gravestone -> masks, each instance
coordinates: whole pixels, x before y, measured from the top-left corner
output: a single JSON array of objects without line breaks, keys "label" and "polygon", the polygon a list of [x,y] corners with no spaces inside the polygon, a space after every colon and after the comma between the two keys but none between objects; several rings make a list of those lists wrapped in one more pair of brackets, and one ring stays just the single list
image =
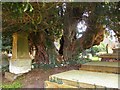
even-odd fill
[{"label": "gravestone", "polygon": [[12,57],[9,63],[9,70],[11,73],[18,74],[29,72],[31,69],[31,59],[29,55],[28,42],[28,37],[27,33],[23,32],[24,33],[14,33],[13,36],[13,42],[12,53]]}]

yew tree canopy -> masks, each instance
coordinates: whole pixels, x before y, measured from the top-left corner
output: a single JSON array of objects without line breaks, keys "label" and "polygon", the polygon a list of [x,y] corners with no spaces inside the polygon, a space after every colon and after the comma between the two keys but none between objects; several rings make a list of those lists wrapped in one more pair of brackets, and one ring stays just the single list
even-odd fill
[{"label": "yew tree canopy", "polygon": [[[30,29],[34,30],[39,29],[49,29],[49,27],[52,31],[52,26],[54,30],[56,30],[55,27],[59,29],[60,26],[62,21],[61,19],[64,15],[67,7],[68,9],[70,6],[72,10],[73,9],[74,18],[76,18],[78,19],[82,17],[83,13],[88,13],[89,17],[91,13],[95,22],[97,17],[97,23],[100,23],[105,25],[110,28],[117,31],[115,31],[118,35],[119,29],[119,21],[120,17],[119,16],[120,2],[93,2],[95,3],[87,2],[86,3],[80,2],[72,2],[74,3],[67,2],[69,3],[55,2],[48,3],[42,2],[26,2],[20,3],[22,2],[10,3],[7,2],[2,4],[2,17],[3,27],[3,31],[6,30],[15,30],[15,26],[16,27],[22,30],[27,29],[25,30],[29,29],[30,31]],[[38,29],[37,27],[38,25]],[[27,27],[29,28],[26,28]]]},{"label": "yew tree canopy", "polygon": [[[30,47],[30,51],[32,51],[34,45],[36,48],[35,62],[51,63],[54,64],[59,60],[57,59],[62,60],[61,56],[59,59],[58,55],[62,56],[64,60],[75,60],[76,57],[78,57],[80,52],[95,45],[99,45],[102,40],[103,42],[104,35],[106,31],[105,30],[106,28],[115,32],[120,42],[120,2],[47,2],[3,2],[2,5],[2,20],[3,38],[2,36],[4,46],[6,45],[6,41],[11,41],[10,36],[11,35],[15,32],[27,32],[29,35],[30,41],[29,45]],[[55,39],[59,39],[58,38],[60,39],[60,49],[56,50],[54,43]]]},{"label": "yew tree canopy", "polygon": [[[88,48],[93,45],[100,44],[98,43],[104,39],[101,38],[100,40],[99,34],[97,39],[97,36],[98,32],[103,32],[104,27],[105,28],[109,28],[110,30],[114,30],[119,39],[120,37],[120,2],[64,2],[52,2],[48,3],[44,2],[17,2],[11,3],[5,2],[3,3],[2,4],[2,21],[3,35],[5,34],[9,35],[10,33],[17,32],[29,32],[27,33],[34,32],[40,32],[41,30],[46,32],[49,36],[61,37],[63,31],[64,39],[67,39],[64,34],[68,33],[67,37],[71,38],[67,41],[73,42],[74,41],[73,39],[76,39],[76,36],[78,32],[76,30],[76,25],[81,21],[85,22],[85,24],[87,27],[86,31],[85,31],[80,39],[82,40],[92,39],[94,38],[95,39],[91,45],[84,48]],[[89,41],[89,40],[85,42],[83,41],[83,46],[87,44],[92,41]],[[94,37],[90,37],[94,35],[96,36]]]},{"label": "yew tree canopy", "polygon": [[55,7],[58,5],[62,5],[58,3],[41,3],[43,2],[35,3],[36,2],[32,3],[33,2],[29,3],[25,2],[23,3],[17,2],[15,3],[3,3],[2,8],[3,16],[2,14],[3,20],[3,33],[4,31],[7,32],[17,32],[21,31],[28,32],[39,32],[41,30],[46,30],[50,33],[57,34],[61,33],[59,32],[61,31],[57,29],[60,29],[62,24],[60,20],[61,18],[58,13],[59,13],[59,9]]}]

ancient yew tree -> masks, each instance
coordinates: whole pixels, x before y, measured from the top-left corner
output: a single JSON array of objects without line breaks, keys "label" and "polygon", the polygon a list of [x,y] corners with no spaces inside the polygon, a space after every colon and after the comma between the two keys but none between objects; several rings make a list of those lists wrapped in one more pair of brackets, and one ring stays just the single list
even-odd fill
[{"label": "ancient yew tree", "polygon": [[[95,3],[89,2],[85,3],[81,2],[76,3],[74,2],[62,3],[64,2],[53,2],[49,3],[41,2],[25,2],[21,3],[17,2],[18,3],[3,3],[2,6],[2,18],[3,36],[8,36],[13,33],[18,32],[27,32],[29,35],[29,44],[30,52],[32,52],[34,47],[35,47],[36,53],[34,61],[39,63],[50,64],[55,64],[60,61],[65,60],[75,59],[79,54],[81,52],[88,48],[89,48],[95,45],[99,45],[101,41],[104,39],[105,28],[113,29],[116,34],[117,37],[120,38],[120,26],[119,28],[120,22],[120,16],[119,12],[120,8],[119,6],[119,2],[93,2]],[[60,46],[59,50],[55,47],[54,42],[56,40],[60,40]],[[82,29],[78,30],[78,27],[77,29],[79,23],[84,23],[84,27],[86,27],[82,32]],[[79,37],[77,36],[82,35]]]}]

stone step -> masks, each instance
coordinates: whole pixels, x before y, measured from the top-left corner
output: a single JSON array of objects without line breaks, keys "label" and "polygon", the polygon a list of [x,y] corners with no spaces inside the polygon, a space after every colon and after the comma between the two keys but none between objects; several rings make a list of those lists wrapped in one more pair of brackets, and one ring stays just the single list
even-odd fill
[{"label": "stone step", "polygon": [[120,68],[120,64],[119,66],[120,62],[103,62],[97,61],[99,62],[89,62],[81,65],[80,70],[91,71],[96,72],[100,72],[113,73],[118,73],[119,75],[120,71],[119,72]]},{"label": "stone step", "polygon": [[59,84],[54,82],[46,81],[45,82],[45,88],[77,88],[77,87],[64,84]]},{"label": "stone step", "polygon": [[114,53],[112,54],[102,54],[98,56],[101,58],[105,58],[116,59],[120,59],[120,57],[119,53]]},{"label": "stone step", "polygon": [[[116,88],[120,88],[120,87],[118,87],[118,77],[120,77],[120,75],[118,74],[107,73],[93,72],[81,70],[72,70],[68,71],[56,74],[49,76],[49,81],[52,83],[48,83],[54,86],[54,84],[52,82],[56,83],[55,85],[58,84],[59,86],[59,82],[62,82],[63,85],[67,85],[79,88]],[[46,83],[49,87],[51,85],[49,85]]]},{"label": "stone step", "polygon": [[5,72],[5,78],[10,81],[14,81],[16,79],[20,76],[24,74],[14,74],[9,72]]}]

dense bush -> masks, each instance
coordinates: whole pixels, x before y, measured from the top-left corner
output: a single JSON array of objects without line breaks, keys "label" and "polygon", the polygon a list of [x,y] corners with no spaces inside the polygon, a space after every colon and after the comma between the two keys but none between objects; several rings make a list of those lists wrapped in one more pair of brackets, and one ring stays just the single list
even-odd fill
[{"label": "dense bush", "polygon": [[106,47],[104,43],[102,42],[101,44],[97,46],[97,45],[94,46],[89,49],[86,50],[86,53],[91,53],[93,56],[97,54],[95,53],[102,52],[106,52]]},{"label": "dense bush", "polygon": [[102,52],[106,52],[106,47],[104,43],[102,43],[98,46],[93,46],[93,48],[92,48],[95,53]]}]

